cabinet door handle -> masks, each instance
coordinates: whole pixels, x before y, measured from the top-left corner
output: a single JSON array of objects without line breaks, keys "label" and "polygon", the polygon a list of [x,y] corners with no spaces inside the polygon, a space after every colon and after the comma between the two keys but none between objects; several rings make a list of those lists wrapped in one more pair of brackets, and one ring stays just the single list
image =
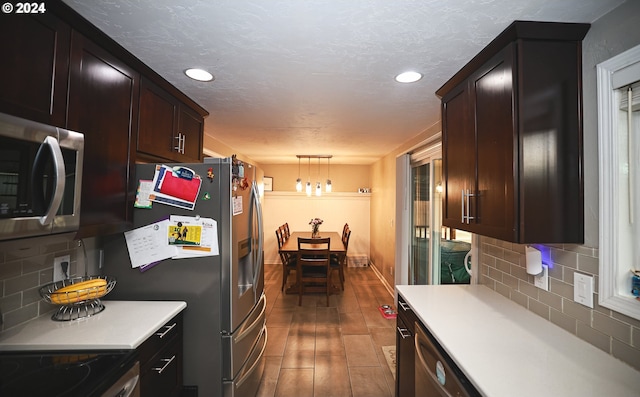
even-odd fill
[{"label": "cabinet door handle", "polygon": [[160,368],[153,368],[154,371],[157,371],[158,374],[161,374],[171,363],[175,358],[177,356],[173,355],[170,359],[164,358],[159,360],[165,362],[165,364]]},{"label": "cabinet door handle", "polygon": [[410,306],[407,303],[403,302],[399,301],[401,302],[398,302],[401,308],[405,311],[407,311],[411,310]]},{"label": "cabinet door handle", "polygon": [[[476,196],[473,192],[472,194],[468,188],[465,193],[463,189],[462,196],[462,213],[463,211],[462,223],[465,223],[465,219],[467,224],[469,224],[471,219],[476,219],[468,214],[470,214],[470,197],[474,197]],[[465,213],[465,204],[466,206],[466,215],[464,215]]]},{"label": "cabinet door handle", "polygon": [[464,224],[465,222],[465,191],[463,188],[461,191],[461,223]]},{"label": "cabinet door handle", "polygon": [[402,339],[404,339],[412,337],[412,335],[410,331],[406,328],[403,328],[397,327],[397,330],[400,335]]},{"label": "cabinet door handle", "polygon": [[471,218],[469,214],[470,214],[469,207],[470,196],[470,192],[467,188],[466,195],[466,211],[467,217],[466,215],[467,223],[468,224],[469,224]]},{"label": "cabinet door handle", "polygon": [[186,153],[185,152],[186,138],[186,134],[181,134],[182,138],[182,142],[180,152],[182,154]]},{"label": "cabinet door handle", "polygon": [[181,149],[182,138],[182,134],[179,132],[178,131],[178,135],[173,138],[178,140],[177,146],[174,146],[174,150],[179,153],[180,153]]},{"label": "cabinet door handle", "polygon": [[177,323],[173,323],[173,324],[169,326],[166,325],[163,327],[167,329],[163,332],[157,332],[156,335],[161,339],[175,327]]},{"label": "cabinet door handle", "polygon": [[471,211],[469,211],[469,201],[471,201],[471,197],[475,197],[475,194],[468,190],[467,191],[467,223],[472,223],[468,221],[472,220],[470,219],[475,219],[475,217],[471,216]]}]

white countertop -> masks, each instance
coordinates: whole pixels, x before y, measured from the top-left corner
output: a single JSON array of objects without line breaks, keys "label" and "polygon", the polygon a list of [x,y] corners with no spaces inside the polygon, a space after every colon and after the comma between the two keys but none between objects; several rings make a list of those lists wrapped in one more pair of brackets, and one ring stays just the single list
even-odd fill
[{"label": "white countertop", "polygon": [[104,300],[105,310],[95,315],[77,320],[60,322],[51,320],[51,315],[42,316],[22,325],[0,333],[0,351],[49,350],[74,350],[135,349],[165,323],[186,308],[186,303],[181,301],[112,301]]},{"label": "white countertop", "polygon": [[628,365],[593,346],[486,287],[479,285],[443,285],[439,286],[396,286],[398,291],[421,320],[469,379],[485,397],[525,397],[556,396],[603,397],[640,396],[640,373]]}]

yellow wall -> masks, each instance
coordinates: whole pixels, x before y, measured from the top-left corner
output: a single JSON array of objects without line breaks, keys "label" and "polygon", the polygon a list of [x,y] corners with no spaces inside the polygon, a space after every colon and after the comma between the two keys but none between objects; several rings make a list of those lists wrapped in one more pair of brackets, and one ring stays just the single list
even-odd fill
[{"label": "yellow wall", "polygon": [[309,173],[307,165],[301,167],[298,175],[298,164],[260,164],[265,176],[273,177],[273,192],[265,192],[264,203],[265,257],[265,263],[279,263],[280,259],[277,255],[277,243],[274,232],[277,227],[288,221],[291,231],[310,231],[308,223],[311,218],[319,217],[325,221],[320,230],[334,231],[341,234],[344,223],[348,223],[352,232],[348,252],[348,257],[359,256],[369,257],[370,245],[370,195],[357,193],[359,188],[370,188],[370,165],[349,165],[331,164],[329,174],[332,184],[332,192],[327,194],[324,190],[327,174],[327,164],[326,160],[321,165],[319,171],[317,162],[310,167],[310,179],[314,187],[318,179],[322,184],[323,192],[320,197],[307,197],[305,193],[298,193],[295,189],[295,182],[299,175],[305,185]]},{"label": "yellow wall", "polygon": [[207,134],[207,130],[211,123],[205,119],[205,132],[203,140],[203,151],[206,157],[230,157],[236,153],[238,159],[260,167],[261,165],[250,158],[237,151],[233,148],[224,144],[218,140]]},{"label": "yellow wall", "polygon": [[[366,250],[362,245],[366,240],[369,245],[369,262],[383,277],[389,287],[394,288],[395,256],[396,157],[418,148],[441,130],[441,125],[439,121],[400,146],[372,165],[351,165],[331,164],[329,174],[334,192],[356,193],[359,188],[370,188],[371,193],[368,202],[370,212],[368,230],[358,230],[361,237],[368,236],[354,245],[354,252],[365,254]],[[298,164],[259,164],[265,175],[273,178],[273,192],[295,192],[295,181],[299,176],[305,184],[309,173],[313,184],[319,179],[323,186],[327,178],[327,162],[321,160],[319,169],[317,160],[309,165],[302,162],[298,171]],[[270,210],[264,217],[269,219],[268,228],[265,221],[265,239],[271,239],[271,229],[284,222],[295,223],[312,216],[311,212],[307,213],[301,212],[292,213],[283,208],[281,204],[295,197],[281,197],[277,200],[269,200],[269,192],[265,196],[265,209]],[[237,152],[206,134],[204,147],[225,157]],[[336,222],[336,225],[327,225],[331,230],[341,232],[343,221],[348,222],[348,209],[341,212],[325,216]],[[275,252],[265,252],[265,262],[276,261]],[[296,197],[296,201],[305,202],[306,197]],[[271,245],[276,244],[274,235],[273,241],[264,242]],[[329,201],[340,199],[337,195]],[[242,158],[242,153],[237,153],[239,158],[250,161]],[[345,209],[353,203],[345,203]],[[297,228],[306,226],[301,224]]]},{"label": "yellow wall", "polygon": [[307,164],[300,164],[300,171],[298,171],[298,164],[260,164],[265,176],[273,177],[273,191],[288,192],[295,192],[295,182],[299,175],[304,185],[307,181],[309,176],[313,187],[315,187],[315,182],[319,181],[322,185],[324,193],[325,184],[328,174],[332,182],[332,192],[348,192],[357,193],[359,188],[370,188],[371,184],[370,171],[370,165],[351,165],[331,164],[328,172],[327,169],[327,161],[323,159],[318,171],[317,159],[315,163],[312,160],[310,168]]},{"label": "yellow wall", "polygon": [[361,257],[369,257],[370,243],[370,194],[340,193],[324,194],[319,197],[311,197],[295,192],[279,192],[266,192],[263,203],[264,217],[264,261],[268,264],[281,263],[279,256],[275,230],[285,222],[289,224],[290,231],[311,231],[310,219],[317,217],[324,220],[320,228],[320,234],[326,231],[341,234],[345,223],[349,224],[351,232],[347,254],[348,258]]},{"label": "yellow wall", "polygon": [[396,193],[396,157],[409,152],[413,149],[417,149],[423,143],[441,131],[441,123],[437,122],[410,141],[403,143],[395,150],[371,166],[371,178],[372,182],[371,199],[371,230],[370,237],[371,241],[370,256],[370,262],[383,277],[392,289],[395,285],[394,281],[395,263],[395,230],[396,221],[395,217]]}]

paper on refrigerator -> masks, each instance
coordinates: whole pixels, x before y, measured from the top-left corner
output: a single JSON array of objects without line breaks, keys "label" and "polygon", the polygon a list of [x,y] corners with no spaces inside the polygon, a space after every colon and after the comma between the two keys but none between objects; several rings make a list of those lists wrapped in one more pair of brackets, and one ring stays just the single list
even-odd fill
[{"label": "paper on refrigerator", "polygon": [[149,199],[152,201],[190,210],[194,210],[197,197],[199,193],[202,181],[200,176],[192,170],[188,168],[179,166],[175,167],[170,167],[166,165],[156,165],[156,169],[154,175]]},{"label": "paper on refrigerator", "polygon": [[167,244],[167,232],[170,220],[166,219],[130,231],[124,232],[124,234],[132,268],[136,268],[158,262],[175,256],[178,252],[178,247]]},{"label": "paper on refrigerator", "polygon": [[[217,227],[217,222],[210,218],[191,217],[171,215],[170,218],[125,232],[124,234],[132,268],[139,268],[144,271],[161,261],[167,259],[177,259],[219,255],[219,251]],[[180,245],[186,241],[176,240],[174,234],[176,230],[185,230],[192,230],[184,235],[188,244]]]},{"label": "paper on refrigerator", "polygon": [[[176,246],[179,249],[172,259],[219,255],[217,227],[217,222],[210,218],[206,218],[171,215],[169,227],[168,244]],[[177,246],[175,237],[178,231],[184,232],[186,229],[185,238]]]}]

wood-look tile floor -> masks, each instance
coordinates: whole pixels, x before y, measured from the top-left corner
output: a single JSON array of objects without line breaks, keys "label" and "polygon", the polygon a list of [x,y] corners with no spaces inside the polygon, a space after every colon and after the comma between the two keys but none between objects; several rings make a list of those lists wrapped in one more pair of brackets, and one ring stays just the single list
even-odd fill
[{"label": "wood-look tile floor", "polygon": [[280,265],[265,265],[265,288],[267,300],[267,323],[268,341],[266,351],[266,366],[258,394],[259,397],[325,397],[329,396],[344,397],[391,397],[395,394],[394,377],[383,354],[382,346],[395,345],[395,319],[386,319],[379,313],[378,306],[385,304],[393,306],[394,298],[386,289],[370,267],[345,268],[345,289],[339,294],[331,295],[329,308],[326,304],[326,296],[321,294],[303,295],[302,305],[298,307],[298,296],[281,293],[282,270]]}]

